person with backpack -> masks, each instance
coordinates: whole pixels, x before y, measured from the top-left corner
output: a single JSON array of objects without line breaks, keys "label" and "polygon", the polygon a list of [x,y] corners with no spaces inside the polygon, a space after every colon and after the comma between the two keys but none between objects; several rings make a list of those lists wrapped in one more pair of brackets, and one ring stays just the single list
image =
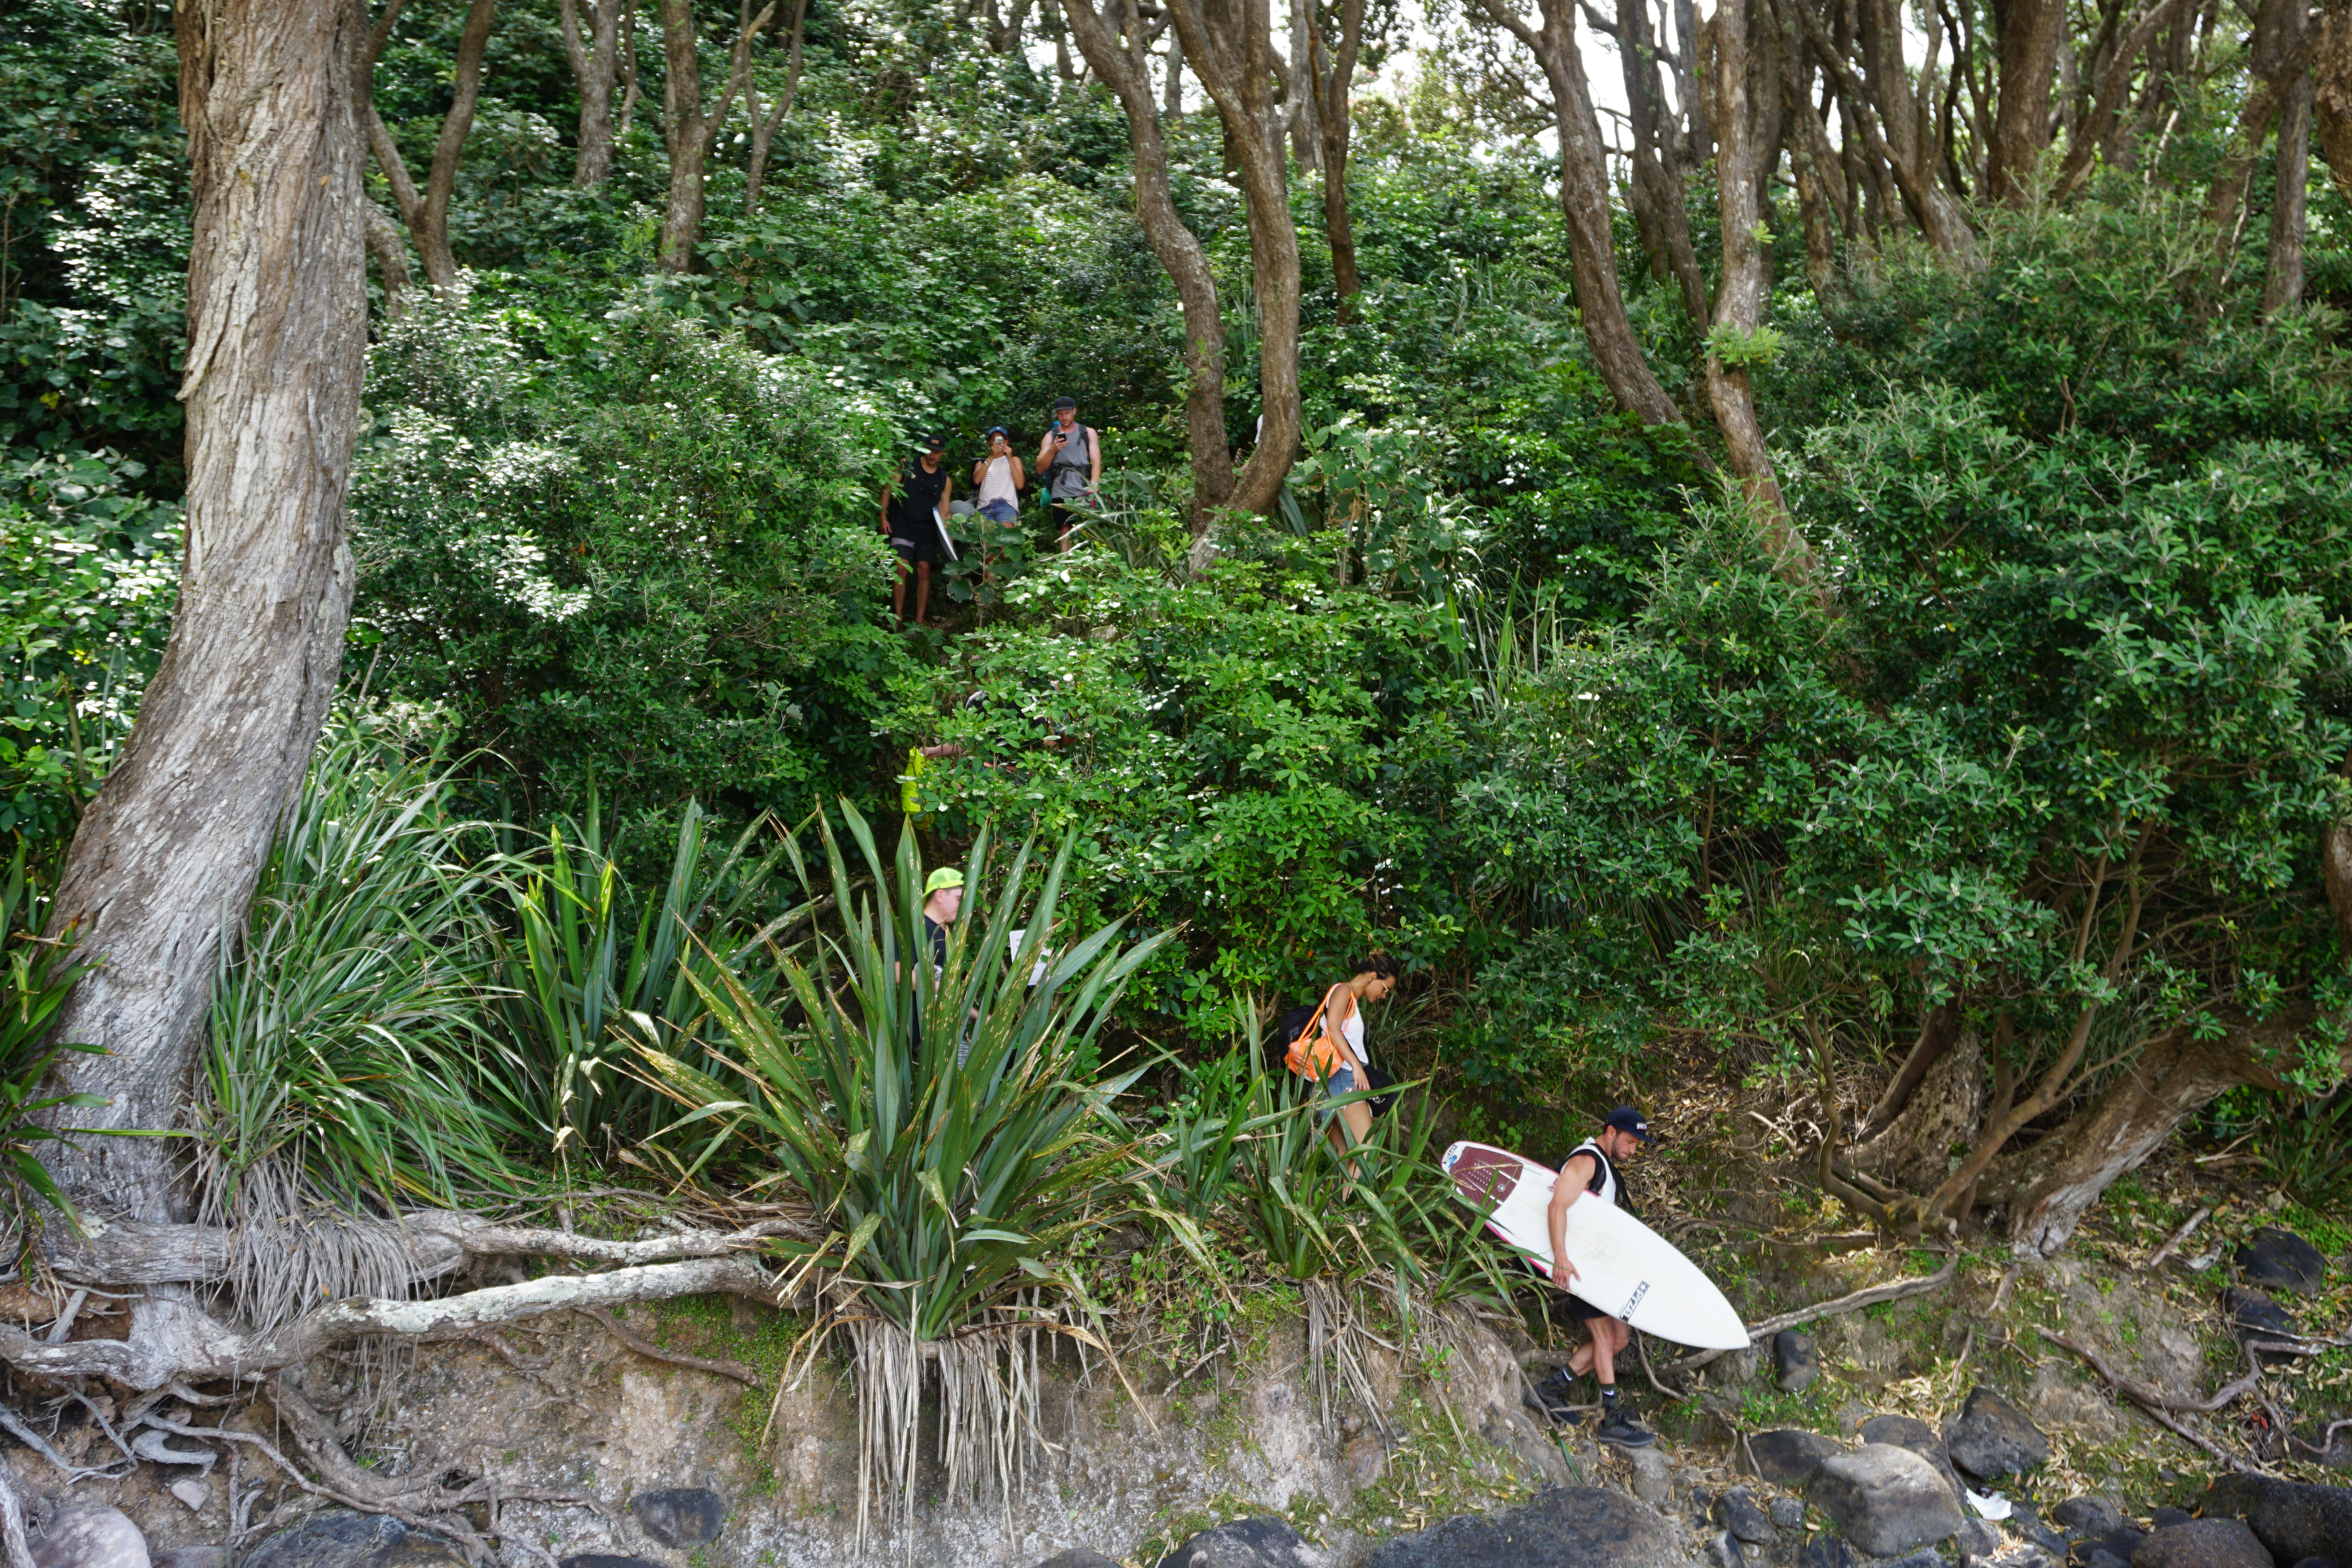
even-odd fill
[{"label": "person with backpack", "polygon": [[[1283,1031],[1290,1036],[1285,1060],[1289,1070],[1319,1085],[1326,1098],[1339,1098],[1374,1086],[1364,1058],[1364,1006],[1383,1000],[1394,988],[1400,967],[1391,957],[1379,953],[1355,963],[1350,978],[1332,986],[1297,1028]],[[1372,1102],[1361,1100],[1334,1108],[1345,1127],[1328,1124],[1328,1131],[1335,1148],[1344,1154],[1349,1146],[1368,1140],[1372,1123]]]},{"label": "person with backpack", "polygon": [[900,559],[893,596],[893,612],[901,630],[906,628],[905,604],[910,574],[916,581],[915,626],[922,626],[927,609],[931,571],[945,541],[952,493],[952,477],[943,463],[944,437],[934,434],[926,439],[919,459],[904,465],[882,495],[880,529]]},{"label": "person with backpack", "polygon": [[1047,492],[1049,518],[1055,529],[1057,549],[1068,550],[1073,514],[1091,507],[1099,486],[1104,458],[1098,432],[1077,422],[1076,400],[1065,395],[1054,403],[1054,420],[1042,441],[1037,464]]},{"label": "person with backpack", "polygon": [[1547,1212],[1553,1259],[1548,1273],[1529,1258],[1527,1267],[1561,1291],[1568,1314],[1584,1324],[1589,1341],[1534,1391],[1538,1407],[1557,1421],[1571,1408],[1570,1388],[1588,1370],[1599,1383],[1602,1410],[1595,1436],[1601,1441],[1626,1447],[1648,1447],[1655,1438],[1620,1408],[1614,1362],[1631,1344],[1631,1326],[1572,1292],[1578,1271],[1565,1251],[1566,1215],[1575,1203],[1595,1201],[1633,1211],[1620,1169],[1652,1141],[1643,1114],[1632,1106],[1612,1109],[1595,1135],[1576,1145],[1563,1163]]}]

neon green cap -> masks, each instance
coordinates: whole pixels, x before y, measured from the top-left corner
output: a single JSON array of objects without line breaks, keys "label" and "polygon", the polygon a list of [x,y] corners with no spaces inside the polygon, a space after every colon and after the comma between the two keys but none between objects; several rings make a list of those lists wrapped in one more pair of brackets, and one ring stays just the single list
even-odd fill
[{"label": "neon green cap", "polygon": [[965,885],[965,879],[961,871],[950,867],[941,867],[930,872],[925,882],[923,890],[926,897],[941,889],[954,888],[960,889]]}]

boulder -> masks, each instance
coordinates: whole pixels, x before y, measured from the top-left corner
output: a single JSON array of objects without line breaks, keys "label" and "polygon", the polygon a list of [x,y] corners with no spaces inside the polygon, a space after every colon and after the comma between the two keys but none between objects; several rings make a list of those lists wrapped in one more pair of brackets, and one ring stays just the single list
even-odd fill
[{"label": "boulder", "polygon": [[1945,1427],[1945,1447],[1953,1465],[1981,1481],[2024,1471],[2046,1462],[2052,1454],[2048,1437],[1995,1390],[1980,1386],[1970,1391],[1960,1414]]},{"label": "boulder", "polygon": [[1708,1544],[1706,1561],[1714,1568],[1748,1568],[1747,1558],[1738,1539],[1727,1531],[1718,1532]]},{"label": "boulder", "polygon": [[1770,1522],[1779,1529],[1789,1530],[1800,1528],[1804,1521],[1805,1509],[1801,1500],[1786,1496],[1773,1498],[1766,1507],[1766,1514]]},{"label": "boulder", "polygon": [[1747,1440],[1760,1479],[1778,1486],[1804,1487],[1824,1460],[1845,1450],[1837,1441],[1812,1432],[1791,1428],[1761,1432]]},{"label": "boulder", "polygon": [[1856,1568],[1856,1559],[1853,1550],[1846,1542],[1833,1536],[1823,1535],[1816,1538],[1808,1543],[1798,1558],[1799,1568]]},{"label": "boulder", "polygon": [[[2221,1304],[2231,1333],[2242,1345],[2259,1340],[2298,1336],[2300,1328],[2295,1319],[2269,1297],[2260,1291],[2233,1287],[2223,1292]],[[2295,1359],[2287,1352],[2263,1351],[2256,1353],[2264,1365],[2283,1364]]]},{"label": "boulder", "polygon": [[2071,1539],[2083,1540],[2104,1537],[2123,1527],[2127,1522],[2119,1506],[2108,1499],[2092,1496],[2079,1496],[2062,1500],[2052,1509],[2051,1517]]},{"label": "boulder", "polygon": [[1115,1561],[1086,1548],[1072,1548],[1037,1564],[1037,1568],[1120,1568]]},{"label": "boulder", "polygon": [[2307,1240],[2287,1230],[2264,1226],[2238,1247],[2233,1257],[2241,1280],[2263,1290],[2284,1290],[2305,1296],[2317,1295],[2325,1286],[2327,1270],[2326,1257]]},{"label": "boulder", "polygon": [[1964,1502],[1962,1483],[1950,1462],[1943,1439],[1925,1422],[1901,1415],[1881,1415],[1863,1423],[1857,1435],[1864,1444],[1885,1444],[1908,1450],[1932,1465],[1950,1486],[1956,1502]]},{"label": "boulder", "polygon": [[1774,1523],[1756,1502],[1752,1493],[1744,1487],[1729,1489],[1715,1501],[1712,1512],[1713,1520],[1741,1542],[1769,1546],[1778,1543],[1779,1534]]},{"label": "boulder", "polygon": [[2293,1568],[2337,1568],[2331,1559],[2315,1556],[2305,1559],[2294,1564]]},{"label": "boulder", "polygon": [[717,1492],[704,1488],[670,1488],[637,1494],[630,1506],[647,1534],[665,1546],[686,1549],[717,1541],[727,1514],[726,1505]]},{"label": "boulder", "polygon": [[2214,1481],[2200,1508],[2205,1517],[2242,1517],[2277,1561],[2289,1563],[2312,1555],[2352,1563],[2352,1490],[2292,1482],[2237,1473]]},{"label": "boulder", "polygon": [[2139,1544],[2129,1560],[2133,1568],[2274,1568],[2271,1556],[2242,1519],[2196,1519],[2154,1531]]},{"label": "boulder", "polygon": [[2159,1530],[2193,1521],[2198,1516],[2190,1511],[2165,1505],[2158,1505],[2151,1510],[2151,1530]]},{"label": "boulder", "polygon": [[1885,1444],[1874,1444],[1824,1459],[1807,1488],[1809,1500],[1829,1517],[1843,1538],[1874,1556],[1893,1557],[1955,1535],[1962,1524],[1962,1515],[1948,1484],[1933,1466],[1908,1450]]},{"label": "boulder", "polygon": [[150,1568],[150,1557],[143,1535],[128,1516],[117,1509],[91,1504],[68,1504],[59,1508],[43,1529],[27,1534],[34,1568]]},{"label": "boulder", "polygon": [[387,1516],[337,1510],[317,1513],[266,1540],[255,1550],[239,1555],[240,1568],[453,1568],[465,1560],[445,1538],[410,1527]]},{"label": "boulder", "polygon": [[225,1547],[216,1545],[191,1545],[170,1549],[151,1555],[151,1568],[226,1568],[226,1552]]},{"label": "boulder", "polygon": [[2083,1561],[2085,1568],[2130,1568],[2129,1559],[2117,1556],[2105,1546],[2101,1545],[2091,1549]]},{"label": "boulder", "polygon": [[2127,1522],[2105,1537],[2087,1542],[2077,1549],[2077,1553],[2085,1563],[2092,1556],[2104,1552],[2118,1563],[2127,1564],[2138,1545],[2146,1537],[2146,1532]]},{"label": "boulder", "polygon": [[559,1564],[559,1568],[661,1568],[646,1559],[631,1555],[592,1553],[582,1553],[563,1558]]},{"label": "boulder", "polygon": [[1800,1393],[1811,1385],[1819,1376],[1820,1369],[1813,1342],[1810,1337],[1792,1330],[1782,1330],[1774,1336],[1773,1347],[1776,1373],[1776,1385],[1782,1393]]},{"label": "boulder", "polygon": [[[1518,1509],[1497,1514],[1453,1517],[1422,1533],[1384,1542],[1363,1560],[1362,1568],[1585,1568],[1589,1564],[1607,1564],[1609,1568],[1688,1568],[1677,1531],[1654,1510],[1621,1492],[1593,1487],[1556,1487]],[[1172,1568],[1178,1560],[1171,1558],[1162,1568]]]},{"label": "boulder", "polygon": [[1325,1568],[1325,1555],[1307,1543],[1284,1520],[1267,1516],[1232,1521],[1193,1534],[1160,1561],[1158,1568]]},{"label": "boulder", "polygon": [[1889,1563],[1886,1568],[1944,1568],[1943,1560],[1939,1553],[1931,1549],[1923,1549],[1906,1555]]},{"label": "boulder", "polygon": [[1624,1450],[1624,1457],[1633,1472],[1629,1487],[1636,1498],[1654,1508],[1662,1509],[1671,1499],[1674,1476],[1673,1464],[1664,1451],[1655,1447]]}]

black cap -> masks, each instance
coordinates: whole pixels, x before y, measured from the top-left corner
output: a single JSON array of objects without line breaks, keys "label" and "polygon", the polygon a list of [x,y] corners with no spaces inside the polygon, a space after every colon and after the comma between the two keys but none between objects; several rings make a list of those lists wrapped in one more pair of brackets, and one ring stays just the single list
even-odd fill
[{"label": "black cap", "polygon": [[945,437],[936,434],[926,437],[923,443],[925,449],[934,451],[942,450],[946,445]]},{"label": "black cap", "polygon": [[1074,398],[1067,396],[1064,396],[1056,399],[1053,405],[1053,410],[1057,412],[1063,409],[1074,409],[1078,405]]},{"label": "black cap", "polygon": [[1621,1130],[1631,1133],[1644,1144],[1654,1142],[1647,1131],[1645,1120],[1638,1110],[1630,1106],[1621,1106],[1612,1110],[1604,1120],[1603,1128]]}]

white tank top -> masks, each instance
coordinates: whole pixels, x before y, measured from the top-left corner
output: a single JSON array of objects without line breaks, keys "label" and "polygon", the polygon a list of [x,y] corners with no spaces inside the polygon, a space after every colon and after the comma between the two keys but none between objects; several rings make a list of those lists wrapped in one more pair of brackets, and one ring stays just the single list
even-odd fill
[{"label": "white tank top", "polygon": [[1011,458],[1001,457],[989,459],[978,489],[977,505],[984,507],[997,500],[1017,505],[1017,495],[1010,472]]},{"label": "white tank top", "polygon": [[1361,1011],[1360,1007],[1351,1011],[1341,1026],[1341,1033],[1354,1057],[1360,1062],[1364,1060],[1364,1026]]},{"label": "white tank top", "polygon": [[1579,1154],[1590,1154],[1595,1161],[1600,1185],[1591,1190],[1591,1194],[1598,1197],[1612,1206],[1620,1206],[1621,1186],[1612,1163],[1593,1140],[1588,1140],[1570,1152],[1570,1161]]}]

